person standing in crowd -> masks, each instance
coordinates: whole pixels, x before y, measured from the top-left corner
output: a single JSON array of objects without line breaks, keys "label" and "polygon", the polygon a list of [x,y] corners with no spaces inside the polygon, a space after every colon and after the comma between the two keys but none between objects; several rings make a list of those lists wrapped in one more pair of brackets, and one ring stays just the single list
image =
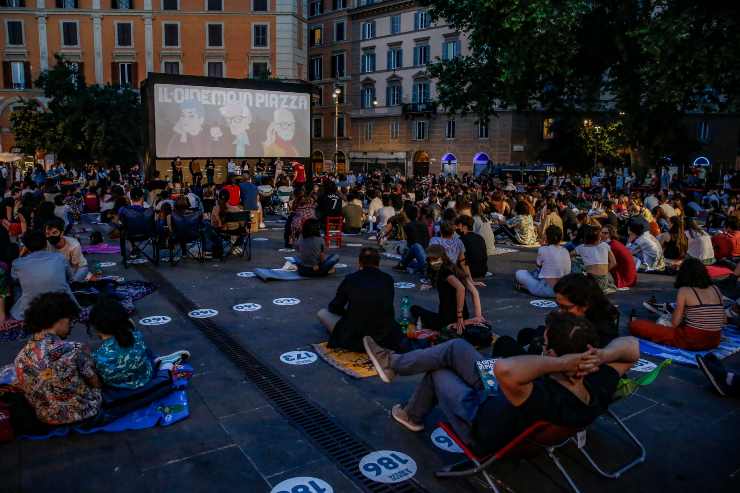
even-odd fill
[{"label": "person standing in crowd", "polygon": [[202,181],[203,176],[200,162],[196,159],[191,159],[189,165],[189,171],[191,175],[192,183],[193,186],[200,186]]},{"label": "person standing in crowd", "polygon": [[214,160],[209,158],[206,162],[206,178],[208,186],[213,186],[214,182],[215,172],[215,164]]}]

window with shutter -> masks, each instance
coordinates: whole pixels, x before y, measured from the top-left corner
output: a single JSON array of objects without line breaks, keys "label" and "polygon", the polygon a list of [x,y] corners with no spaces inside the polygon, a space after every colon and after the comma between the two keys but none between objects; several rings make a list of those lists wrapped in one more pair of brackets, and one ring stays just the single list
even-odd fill
[{"label": "window with shutter", "polygon": [[224,77],[224,64],[220,61],[214,62],[207,62],[207,75],[210,77],[220,77],[218,78]]},{"label": "window with shutter", "polygon": [[223,47],[223,24],[207,24],[208,42],[208,47]]},{"label": "window with shutter", "polygon": [[119,47],[132,47],[132,24],[130,23],[121,22],[116,24],[116,45]]},{"label": "window with shutter", "polygon": [[164,47],[179,47],[179,24],[169,23],[164,23]]},{"label": "window with shutter", "polygon": [[23,21],[6,21],[7,37],[7,44],[10,46],[24,46]]}]

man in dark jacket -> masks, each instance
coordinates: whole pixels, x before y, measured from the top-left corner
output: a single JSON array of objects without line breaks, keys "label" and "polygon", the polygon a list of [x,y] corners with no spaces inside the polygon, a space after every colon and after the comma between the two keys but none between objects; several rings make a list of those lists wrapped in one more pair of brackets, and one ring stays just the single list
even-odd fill
[{"label": "man in dark jacket", "polygon": [[362,249],[359,258],[360,270],[345,277],[337,290],[336,296],[331,302],[328,309],[321,309],[317,314],[320,321],[330,331],[329,347],[346,349],[357,352],[364,352],[363,337],[370,336],[375,340],[387,347],[398,349],[401,341],[401,330],[395,319],[394,308],[394,279],[379,269],[380,257],[376,249],[367,247]]}]

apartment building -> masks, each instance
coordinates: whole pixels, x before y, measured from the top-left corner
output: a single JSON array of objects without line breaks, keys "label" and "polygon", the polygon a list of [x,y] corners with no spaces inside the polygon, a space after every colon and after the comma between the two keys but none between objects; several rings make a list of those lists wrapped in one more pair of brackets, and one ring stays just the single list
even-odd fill
[{"label": "apartment building", "polygon": [[[443,22],[433,23],[429,12],[412,0],[315,0],[309,2],[308,13],[309,42],[308,46],[309,78],[321,88],[321,97],[315,102],[313,121],[313,161],[315,166],[334,165],[334,152],[338,150],[338,169],[370,170],[380,168],[394,168],[407,173],[471,172],[475,163],[516,161],[524,158],[528,133],[532,132],[531,116],[504,113],[486,122],[479,122],[473,117],[454,117],[446,114],[438,105],[435,81],[428,75],[427,66],[439,59],[450,59],[468,53],[466,34],[455,31]],[[339,98],[332,97],[338,88]]]},{"label": "apartment building", "polygon": [[136,88],[149,72],[157,72],[218,77],[306,79],[306,30],[303,0],[0,0],[0,57],[2,61],[2,86],[0,90],[0,150],[10,150],[13,142],[8,120],[14,104],[24,97],[39,94],[32,87],[32,81],[53,64],[57,52],[72,61],[88,83],[127,85]]}]

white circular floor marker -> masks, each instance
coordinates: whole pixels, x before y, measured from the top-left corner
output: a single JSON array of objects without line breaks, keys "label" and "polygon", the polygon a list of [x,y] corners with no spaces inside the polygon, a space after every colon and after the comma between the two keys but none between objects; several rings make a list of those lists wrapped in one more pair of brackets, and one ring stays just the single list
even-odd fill
[{"label": "white circular floor marker", "polygon": [[363,244],[357,243],[346,243],[345,245],[348,247],[363,247]]},{"label": "white circular floor marker", "polygon": [[273,304],[274,304],[278,306],[291,306],[299,304],[301,302],[300,299],[296,298],[287,297],[285,298],[278,298],[273,300]]},{"label": "white circular floor marker", "polygon": [[139,320],[139,324],[147,326],[163,325],[172,321],[171,317],[163,315],[156,315],[145,317]]},{"label": "white circular floor marker", "polygon": [[252,241],[260,242],[269,241],[269,238],[259,237],[254,237],[256,238],[252,238]]},{"label": "white circular floor marker", "polygon": [[316,362],[318,358],[316,354],[310,351],[291,351],[281,355],[280,358],[281,362],[291,365],[307,365]]},{"label": "white circular floor marker", "polygon": [[116,262],[101,262],[97,264],[102,268],[107,268],[112,267],[117,265]]},{"label": "white circular floor marker", "polygon": [[346,268],[348,268],[348,265],[343,263],[337,263],[335,266],[335,268],[341,269]]},{"label": "white circular floor marker", "polygon": [[199,318],[197,319],[210,318],[216,316],[219,312],[214,309],[206,308],[204,309],[199,309],[191,311],[188,315],[192,318]]},{"label": "white circular floor marker", "polygon": [[127,261],[128,264],[134,264],[132,265],[140,264],[144,264],[148,262],[149,261],[145,258],[135,258],[137,259],[132,259]]},{"label": "white circular floor marker", "polygon": [[256,277],[256,274],[255,273],[250,271],[245,271],[247,272],[240,272],[236,274],[238,277],[247,278],[252,278]]},{"label": "white circular floor marker", "polygon": [[269,493],[333,493],[334,491],[330,485],[321,479],[310,477],[297,477],[284,480],[273,488]]},{"label": "white circular floor marker", "polygon": [[541,300],[534,300],[530,301],[530,305],[534,306],[538,308],[556,308],[558,307],[557,303],[551,300],[543,300],[539,299]]},{"label": "white circular floor marker", "polygon": [[359,464],[359,468],[362,474],[371,480],[376,482],[389,484],[402,482],[412,478],[417,473],[417,466],[414,460],[407,455],[401,452],[385,450],[381,450],[369,454],[362,458]]},{"label": "white circular floor marker", "polygon": [[295,249],[291,248],[282,248],[278,249],[278,252],[283,253],[291,253],[295,252]]},{"label": "white circular floor marker", "polygon": [[648,360],[644,359],[639,359],[635,364],[629,371],[634,371],[644,373],[648,373],[654,370],[657,366],[656,364]]},{"label": "white circular floor marker", "polygon": [[452,453],[463,453],[463,451],[450,437],[445,430],[438,426],[431,434],[431,439],[434,445],[439,448],[445,451]]},{"label": "white circular floor marker", "polygon": [[251,312],[260,310],[262,307],[261,305],[254,303],[245,303],[241,304],[238,304],[233,306],[233,310],[240,312]]},{"label": "white circular floor marker", "polygon": [[395,284],[394,282],[394,287],[400,289],[411,289],[415,288],[415,284],[410,282],[396,282]]}]

